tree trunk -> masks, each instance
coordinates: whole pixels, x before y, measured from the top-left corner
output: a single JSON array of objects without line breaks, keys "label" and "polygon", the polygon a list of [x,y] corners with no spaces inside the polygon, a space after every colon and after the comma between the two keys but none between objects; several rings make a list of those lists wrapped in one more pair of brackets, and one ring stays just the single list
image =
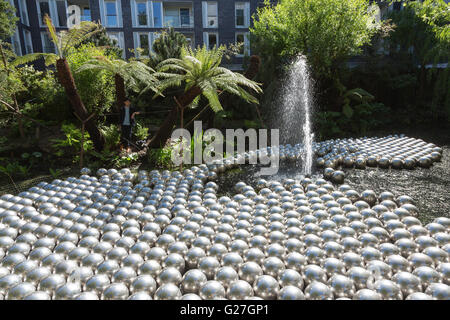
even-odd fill
[{"label": "tree trunk", "polygon": [[121,107],[124,105],[125,101],[125,94],[126,96],[125,89],[125,85],[124,80],[120,75],[116,73],[115,75],[115,79],[116,99],[116,111],[119,112],[120,112]]},{"label": "tree trunk", "polygon": [[[178,116],[178,106],[174,106],[154,136],[154,137],[147,141],[146,145],[139,153],[141,156],[146,154],[148,148],[159,148],[164,147],[171,134],[173,128],[176,124]],[[180,106],[184,108],[190,104],[197,96],[201,94],[201,89],[198,87],[193,87],[179,97],[177,99]],[[255,77],[259,69],[260,65],[260,58],[254,54],[250,59],[250,65],[245,75],[249,80]],[[258,112],[259,115],[259,109]]]},{"label": "tree trunk", "polygon": [[[175,105],[170,112],[154,136],[154,137],[147,141],[146,146],[143,150],[140,151],[140,155],[145,154],[149,148],[160,148],[164,147],[172,132],[173,128],[176,124],[178,116],[178,107],[179,106]],[[197,96],[201,94],[201,89],[197,87],[193,87],[190,89],[178,98],[177,97],[178,102],[183,109],[190,104]]]},{"label": "tree trunk", "polygon": [[[59,81],[64,88],[67,96],[75,112],[80,119],[84,120],[88,118],[89,116],[88,112],[85,107],[77,90],[74,79],[66,59],[58,59],[56,63],[57,72],[57,76]],[[94,146],[97,151],[101,151],[104,147],[105,141],[104,137],[97,126],[93,118],[86,122],[86,128],[93,142]]]},{"label": "tree trunk", "polygon": [[246,78],[250,79],[250,80],[254,78],[258,72],[260,67],[261,61],[260,57],[256,55],[252,55],[250,58],[250,64],[244,75]]}]

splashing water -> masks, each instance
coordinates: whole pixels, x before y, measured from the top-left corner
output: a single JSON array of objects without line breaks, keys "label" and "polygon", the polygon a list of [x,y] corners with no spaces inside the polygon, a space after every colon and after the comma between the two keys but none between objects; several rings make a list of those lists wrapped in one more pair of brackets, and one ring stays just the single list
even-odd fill
[{"label": "splashing water", "polygon": [[281,131],[280,138],[282,143],[296,144],[301,141],[302,147],[302,173],[309,176],[312,172],[313,156],[313,144],[314,136],[312,132],[311,115],[312,101],[312,88],[310,75],[306,57],[302,56],[298,56],[292,63],[289,69],[282,91],[282,101],[280,113],[280,126]]}]

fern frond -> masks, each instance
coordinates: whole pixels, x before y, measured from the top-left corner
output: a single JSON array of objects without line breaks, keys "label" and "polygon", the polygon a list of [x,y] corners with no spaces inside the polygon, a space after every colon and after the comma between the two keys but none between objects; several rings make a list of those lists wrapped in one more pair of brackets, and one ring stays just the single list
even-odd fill
[{"label": "fern frond", "polygon": [[61,57],[63,57],[62,55],[60,42],[58,38],[58,35],[50,17],[49,17],[47,13],[44,17],[44,22],[47,28],[47,31],[49,35],[57,50],[58,55]]},{"label": "fern frond", "polygon": [[41,58],[48,59],[49,56],[52,56],[55,60],[56,62],[56,55],[52,53],[32,53],[23,56],[19,56],[11,62],[12,67],[13,66],[17,66],[30,63],[35,61],[41,59]]}]

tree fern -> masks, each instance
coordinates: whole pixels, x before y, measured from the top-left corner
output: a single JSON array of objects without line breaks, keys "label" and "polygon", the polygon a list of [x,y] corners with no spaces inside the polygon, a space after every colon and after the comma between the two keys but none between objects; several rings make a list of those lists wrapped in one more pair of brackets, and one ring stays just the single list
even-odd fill
[{"label": "tree fern", "polygon": [[185,47],[181,50],[182,55],[180,59],[171,58],[161,62],[157,67],[157,71],[154,75],[162,80],[159,85],[161,92],[171,87],[178,87],[184,84],[186,92],[194,87],[200,88],[201,94],[207,99],[212,110],[216,112],[223,110],[218,95],[219,92],[224,91],[241,98],[250,103],[258,103],[258,101],[248,90],[257,93],[262,92],[260,84],[248,79],[241,74],[230,71],[230,70],[220,66],[224,53],[225,47],[209,50],[204,46],[196,49]]}]

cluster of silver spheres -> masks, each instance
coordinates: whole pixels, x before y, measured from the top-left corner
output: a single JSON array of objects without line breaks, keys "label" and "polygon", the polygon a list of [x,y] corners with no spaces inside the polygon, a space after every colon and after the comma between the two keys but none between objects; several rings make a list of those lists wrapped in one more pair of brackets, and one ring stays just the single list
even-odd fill
[{"label": "cluster of silver spheres", "polygon": [[344,172],[340,170],[335,170],[341,167],[348,168],[364,169],[367,167],[377,167],[385,169],[389,168],[396,169],[413,169],[417,167],[428,168],[435,162],[441,161],[443,149],[431,143],[427,143],[420,139],[410,138],[403,135],[393,135],[380,138],[375,137],[355,139],[341,139],[331,140],[315,143],[313,147],[317,155],[316,164],[319,167],[324,167],[324,177],[332,182],[340,184],[344,183]]},{"label": "cluster of silver spheres", "polygon": [[439,218],[425,226],[415,217],[418,211],[408,196],[395,197],[387,192],[377,195],[368,189],[360,194],[346,185],[336,188],[324,179],[286,180],[282,182],[259,180],[254,188],[242,182],[236,184],[236,193],[232,198],[225,196],[218,197],[218,185],[206,179],[210,172],[207,166],[202,165],[179,172],[141,171],[135,176],[129,170],[99,169],[98,177],[90,176],[89,169],[83,169],[80,177],[40,184],[17,196],[3,195],[0,200],[0,299],[358,299],[450,299],[450,218]]}]

